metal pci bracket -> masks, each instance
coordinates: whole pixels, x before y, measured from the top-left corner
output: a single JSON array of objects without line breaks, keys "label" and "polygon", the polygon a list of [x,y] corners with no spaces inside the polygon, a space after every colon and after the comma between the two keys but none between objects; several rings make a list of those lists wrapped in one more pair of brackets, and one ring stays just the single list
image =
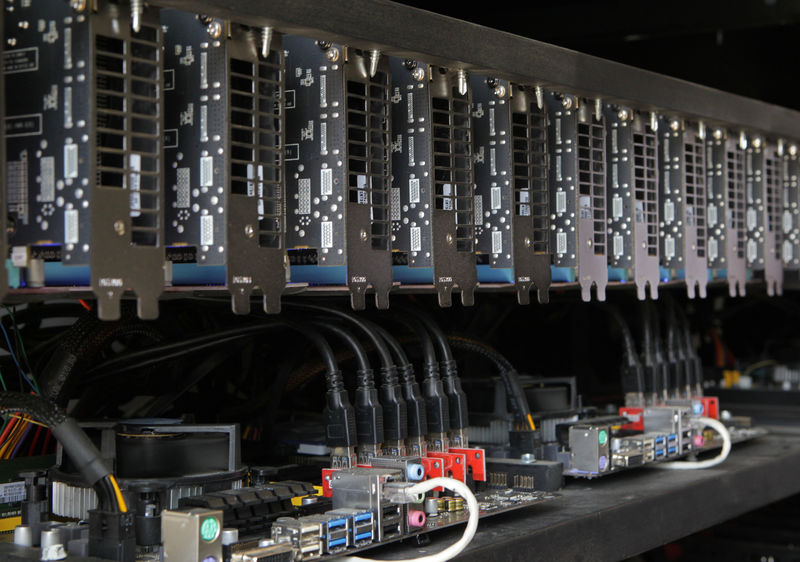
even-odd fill
[{"label": "metal pci bracket", "polygon": [[[262,294],[264,312],[277,314],[281,309],[281,296],[287,283],[288,265],[286,242],[284,151],[285,114],[284,109],[284,55],[279,34],[272,35],[268,54],[265,59],[249,32],[249,42],[239,41],[230,45],[228,71],[230,80],[228,112],[229,174],[229,188],[227,192],[228,217],[226,224],[228,258],[226,276],[227,285],[231,294],[233,311],[238,314],[250,313],[250,295],[257,290]],[[257,94],[253,99],[247,95],[247,87]],[[237,84],[241,84],[242,92],[236,92]],[[244,103],[236,102],[244,97]]]},{"label": "metal pci bracket", "polygon": [[374,64],[369,54],[350,51],[344,68],[346,102],[342,110],[347,112],[346,138],[347,146],[346,176],[347,196],[345,201],[347,277],[352,307],[357,310],[365,309],[365,292],[370,285],[374,289],[377,309],[389,308],[389,293],[392,287],[390,194],[391,184],[390,135],[391,131],[390,84],[388,57],[372,54],[379,57],[376,68],[370,69]]},{"label": "metal pci bracket", "polygon": [[533,88],[512,85],[510,92],[511,130],[508,142],[511,146],[511,176],[514,209],[512,214],[514,275],[519,304],[528,304],[531,285],[536,288],[538,302],[542,304],[549,302],[549,289],[552,275],[551,266],[549,195],[549,159],[547,137],[548,124],[547,113],[543,102]]},{"label": "metal pci bracket", "polygon": [[549,114],[549,141],[553,151],[550,162],[551,209],[554,216],[551,243],[554,251],[554,266],[575,268],[583,300],[591,301],[591,287],[595,284],[597,300],[604,301],[608,275],[607,255],[605,130],[602,110],[595,111],[596,104],[568,95],[547,92],[545,96]]},{"label": "metal pci bracket", "polygon": [[780,214],[779,206],[782,201],[780,166],[776,148],[767,144],[759,134],[749,138],[746,155],[746,221],[747,235],[746,252],[747,264],[755,271],[763,271],[768,295],[782,294],[782,266],[780,256]]},{"label": "metal pci bracket", "polygon": [[688,298],[695,298],[696,291],[701,298],[705,298],[708,275],[706,252],[705,144],[700,135],[698,126],[685,124],[680,118],[664,118],[661,123],[662,135],[661,186],[661,241],[662,265],[672,270],[683,270]]},{"label": "metal pci bracket", "polygon": [[[158,300],[164,286],[165,270],[163,219],[164,198],[162,181],[163,115],[163,41],[158,9],[149,6],[141,16],[141,29],[138,33],[131,31],[129,5],[100,2],[98,11],[91,13],[91,40],[93,60],[88,63],[94,74],[89,92],[94,104],[90,152],[97,156],[90,164],[89,182],[91,193],[91,286],[97,298],[99,319],[115,320],[120,318],[120,299],[127,288],[136,293],[139,318],[152,320],[158,316]],[[128,69],[128,87],[117,86],[117,65]]]},{"label": "metal pci bracket", "polygon": [[646,289],[649,284],[650,298],[658,299],[658,284],[660,279],[658,229],[658,177],[656,132],[651,127],[649,119],[627,107],[609,105],[605,108],[609,143],[608,157],[609,175],[608,211],[609,237],[609,266],[629,270],[637,288],[637,295],[640,300],[646,299]]},{"label": "metal pci bracket", "polygon": [[781,256],[783,232],[782,221],[784,197],[783,182],[783,157],[776,145],[768,144],[763,150],[763,182],[764,210],[765,216],[764,220],[765,230],[764,268],[767,293],[769,296],[782,295],[783,291],[783,265]]},{"label": "metal pci bracket", "polygon": [[433,168],[432,215],[433,234],[432,238],[433,254],[434,286],[437,292],[440,306],[450,307],[452,291],[456,287],[460,290],[462,305],[469,306],[474,305],[474,291],[477,284],[477,273],[475,257],[475,192],[471,120],[471,90],[464,72],[432,67],[430,74],[430,89],[432,144],[430,154]]},{"label": "metal pci bracket", "polygon": [[785,270],[800,270],[800,186],[798,182],[798,176],[800,176],[800,161],[798,157],[798,144],[790,143],[786,148],[783,165],[784,210],[783,211],[783,246],[781,254]]},{"label": "metal pci bracket", "polygon": [[721,128],[715,128],[707,140],[707,191],[708,267],[712,270],[725,270],[730,297],[744,296],[746,283],[745,246],[746,241],[745,222],[744,153],[740,146],[738,137],[730,138],[727,131]]}]

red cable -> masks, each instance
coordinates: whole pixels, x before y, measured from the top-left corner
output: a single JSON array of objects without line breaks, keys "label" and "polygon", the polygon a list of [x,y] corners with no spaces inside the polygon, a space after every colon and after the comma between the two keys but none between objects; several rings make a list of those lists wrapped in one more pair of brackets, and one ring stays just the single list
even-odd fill
[{"label": "red cable", "polygon": [[0,446],[4,442],[8,435],[19,420],[20,418],[12,417],[9,421],[0,437]]},{"label": "red cable", "polygon": [[43,428],[42,426],[38,426],[32,440],[31,444],[26,455],[30,457],[34,455],[35,447],[38,441]]},{"label": "red cable", "polygon": [[45,455],[48,453],[48,447],[51,437],[51,432],[48,428],[46,435],[45,436],[44,444],[42,450],[42,454]]}]

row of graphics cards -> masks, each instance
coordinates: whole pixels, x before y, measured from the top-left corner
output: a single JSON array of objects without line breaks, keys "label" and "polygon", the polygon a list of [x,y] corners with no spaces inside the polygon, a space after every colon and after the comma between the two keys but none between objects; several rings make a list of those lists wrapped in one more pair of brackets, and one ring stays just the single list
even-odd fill
[{"label": "row of graphics cards", "polygon": [[141,318],[155,318],[163,291],[228,290],[236,313],[248,313],[252,295],[261,294],[266,312],[278,312],[282,293],[312,287],[348,288],[354,309],[364,308],[367,290],[373,290],[378,308],[387,308],[393,287],[434,287],[443,306],[449,306],[454,290],[470,305],[477,284],[512,287],[523,304],[533,288],[545,303],[551,282],[579,282],[584,300],[605,298],[607,282],[633,282],[640,298],[656,297],[659,282],[684,280],[690,296],[705,296],[709,280],[727,281],[732,295],[743,294],[746,280],[763,277],[770,294],[782,292],[783,270],[800,268],[800,236],[797,143],[736,127],[712,126],[665,111],[651,111],[414,60],[396,58],[344,45],[174,10],[106,1],[46,3],[12,0],[6,3],[4,45],[7,241],[11,290],[25,294],[75,287],[93,290],[102,319],[116,318],[124,291],[136,293]]}]

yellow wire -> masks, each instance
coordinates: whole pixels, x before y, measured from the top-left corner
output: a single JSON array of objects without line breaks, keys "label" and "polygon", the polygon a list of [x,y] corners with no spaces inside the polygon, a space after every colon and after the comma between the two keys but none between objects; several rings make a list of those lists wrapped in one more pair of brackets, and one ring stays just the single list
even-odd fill
[{"label": "yellow wire", "polygon": [[531,414],[529,413],[527,416],[528,421],[530,425],[530,427],[532,431],[536,431],[536,427]]},{"label": "yellow wire", "polygon": [[29,422],[27,418],[22,418],[23,421],[14,428],[6,443],[0,449],[0,458],[7,460],[9,459],[11,454],[19,441],[24,435]]},{"label": "yellow wire", "polygon": [[15,414],[9,414],[10,417],[13,417],[18,419],[25,420],[29,422],[43,427],[47,428],[49,427],[45,424],[29,418],[25,418],[24,416],[20,416]]},{"label": "yellow wire", "polygon": [[114,475],[109,475],[109,479],[111,483],[113,488],[119,505],[120,511],[124,513],[128,511],[127,507],[119,486]]},{"label": "yellow wire", "polygon": [[0,459],[4,459],[4,456],[6,452],[10,447],[14,438],[17,434],[20,428],[24,426],[24,421],[16,425],[12,430],[10,434],[7,436],[6,441],[0,448]]}]

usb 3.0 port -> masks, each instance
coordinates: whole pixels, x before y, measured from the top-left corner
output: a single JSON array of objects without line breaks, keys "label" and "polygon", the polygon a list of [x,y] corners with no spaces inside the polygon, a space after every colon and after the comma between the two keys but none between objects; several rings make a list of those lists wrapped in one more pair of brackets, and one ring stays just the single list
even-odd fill
[{"label": "usb 3.0 port", "polygon": [[369,520],[371,520],[372,516],[372,512],[366,512],[364,513],[358,514],[353,517],[354,522],[359,522]]},{"label": "usb 3.0 port", "polygon": [[661,457],[665,455],[665,450],[663,449],[658,449],[655,454],[657,458],[658,457]]},{"label": "usb 3.0 port", "polygon": [[676,453],[677,452],[677,448],[673,446],[668,448],[668,453],[671,455]]},{"label": "usb 3.0 port", "polygon": [[355,535],[354,539],[355,541],[370,540],[372,539],[373,534],[370,530],[366,532]]},{"label": "usb 3.0 port", "polygon": [[334,548],[340,546],[346,546],[347,539],[346,538],[342,538],[331,540],[328,544],[329,548]]},{"label": "usb 3.0 port", "polygon": [[672,434],[668,435],[668,441],[672,442],[677,440],[677,434]]},{"label": "usb 3.0 port", "polygon": [[665,440],[664,436],[659,436],[655,438],[655,442],[658,446],[659,445],[663,444]]},{"label": "usb 3.0 port", "polygon": [[347,521],[346,519],[342,518],[340,519],[336,519],[328,522],[328,529],[334,529],[342,527],[346,527]]}]

